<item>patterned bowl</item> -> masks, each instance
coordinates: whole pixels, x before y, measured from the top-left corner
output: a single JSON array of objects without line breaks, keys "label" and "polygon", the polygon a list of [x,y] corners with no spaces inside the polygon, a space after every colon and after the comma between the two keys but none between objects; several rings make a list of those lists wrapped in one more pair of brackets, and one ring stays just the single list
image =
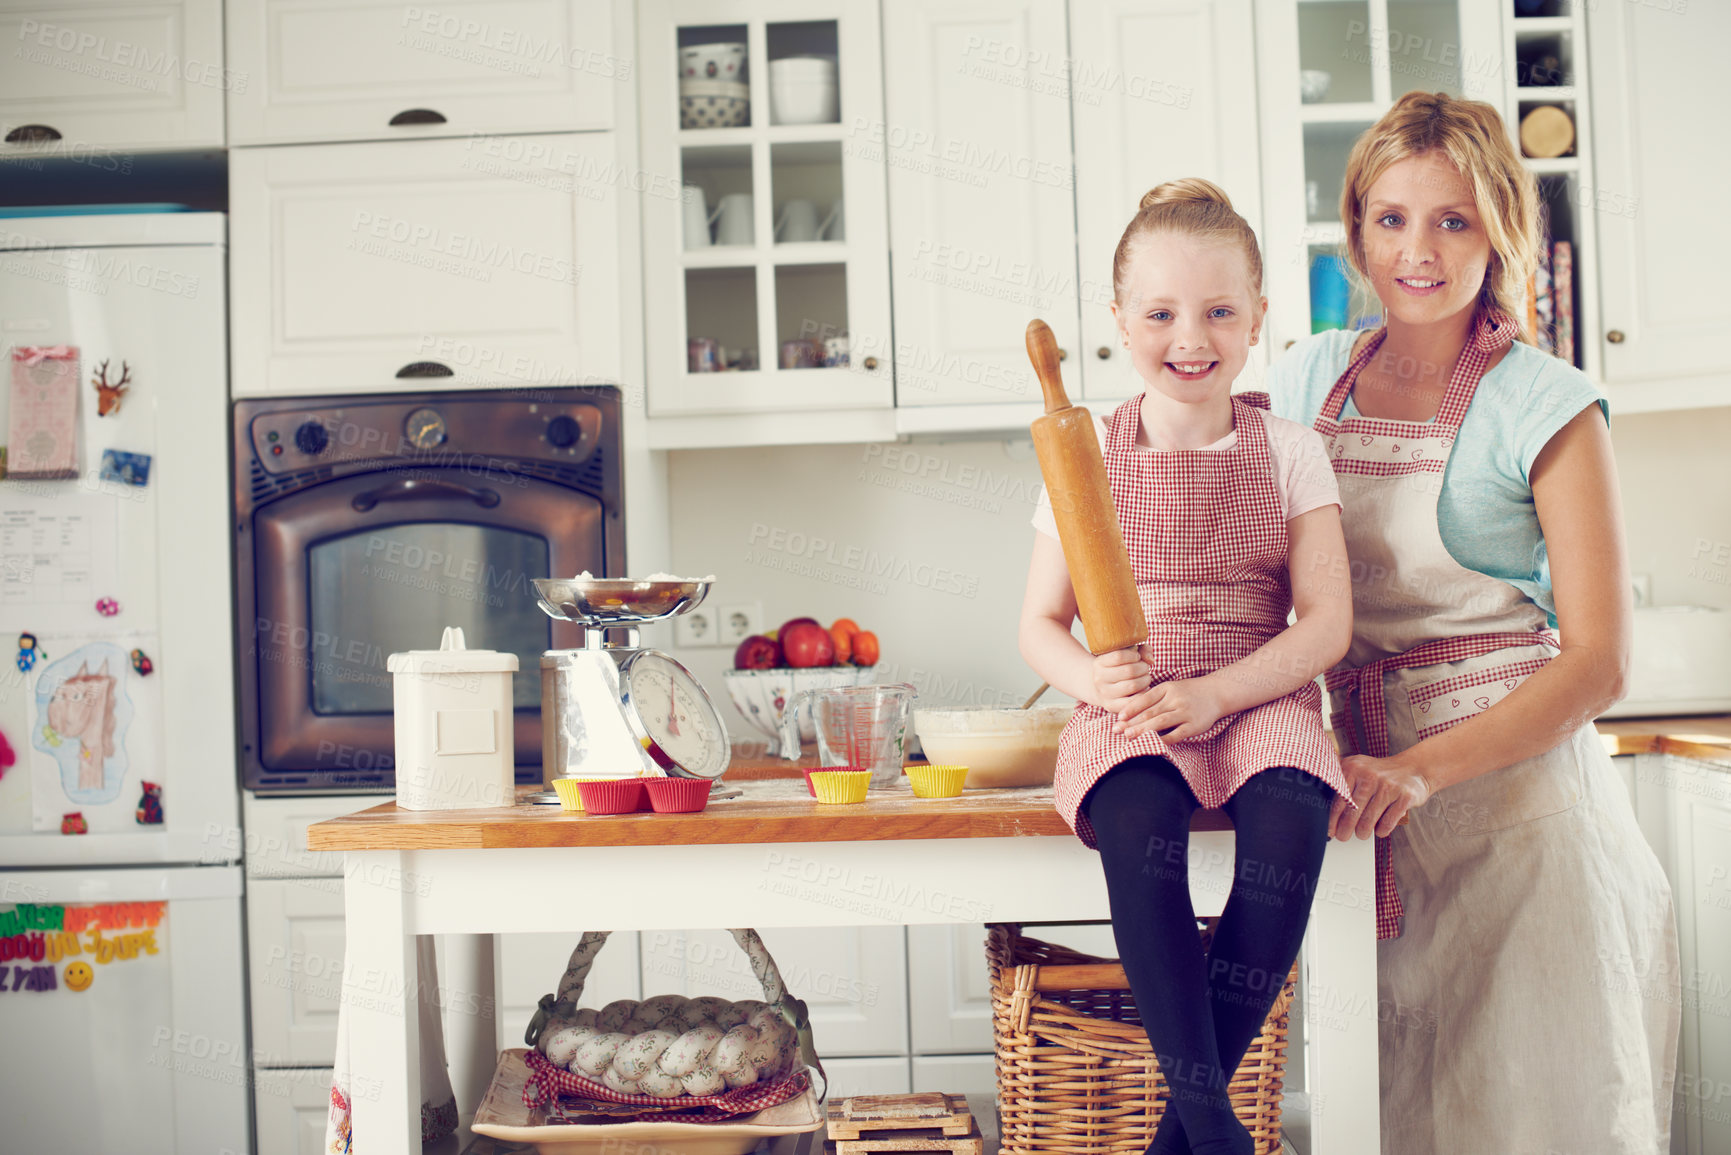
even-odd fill
[{"label": "patterned bowl", "polygon": [[715,82],[682,86],[680,98],[681,129],[690,129],[739,126],[748,123],[750,102],[748,96],[749,86],[742,84],[723,84]]},{"label": "patterned bowl", "polygon": [[[786,704],[798,692],[867,684],[875,680],[876,667],[833,666],[804,668],[780,668],[765,670],[731,670],[724,673],[724,681],[734,706],[752,727],[768,739],[772,755],[797,760],[800,751],[780,751],[780,729]],[[816,737],[810,713],[803,710],[799,725],[802,742],[814,742]]]}]

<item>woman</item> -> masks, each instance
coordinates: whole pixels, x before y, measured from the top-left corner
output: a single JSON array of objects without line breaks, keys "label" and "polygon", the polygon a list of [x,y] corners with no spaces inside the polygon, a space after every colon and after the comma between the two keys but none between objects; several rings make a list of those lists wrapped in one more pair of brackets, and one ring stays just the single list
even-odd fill
[{"label": "woman", "polygon": [[1389,1155],[1552,1152],[1651,1153],[1666,1150],[1679,1014],[1676,939],[1668,885],[1590,722],[1622,694],[1631,624],[1617,483],[1602,398],[1586,376],[1526,343],[1519,323],[1536,251],[1537,191],[1491,105],[1411,92],[1357,141],[1348,163],[1341,205],[1350,264],[1381,301],[1385,327],[1371,333],[1325,332],[1292,349],[1269,372],[1274,411],[1322,433],[1339,482],[1354,598],[1353,645],[1327,681],[1354,809],[1337,799],[1330,822],[1336,838],[1377,836],[1382,1149]]}]

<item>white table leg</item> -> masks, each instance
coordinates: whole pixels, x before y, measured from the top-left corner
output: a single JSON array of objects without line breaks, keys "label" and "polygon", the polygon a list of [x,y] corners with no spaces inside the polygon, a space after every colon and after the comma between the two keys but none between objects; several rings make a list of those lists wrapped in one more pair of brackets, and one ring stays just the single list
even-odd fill
[{"label": "white table leg", "polygon": [[406,906],[409,898],[399,851],[348,852],[345,859],[345,928],[347,947],[342,1012],[348,1019],[354,1146],[368,1155],[412,1155],[420,1151],[420,1073],[415,940],[408,932]]},{"label": "white table leg", "polygon": [[492,934],[446,935],[446,1000],[447,1012],[449,1069],[462,1126],[468,1126],[489,1086],[497,1064],[499,1048],[496,1023],[495,940]]},{"label": "white table leg", "polygon": [[1318,889],[1300,956],[1303,969],[1307,1084],[1311,1096],[1311,1155],[1369,1155],[1379,1150],[1378,999],[1375,917],[1374,841],[1354,839],[1346,843],[1331,841],[1319,876]]}]

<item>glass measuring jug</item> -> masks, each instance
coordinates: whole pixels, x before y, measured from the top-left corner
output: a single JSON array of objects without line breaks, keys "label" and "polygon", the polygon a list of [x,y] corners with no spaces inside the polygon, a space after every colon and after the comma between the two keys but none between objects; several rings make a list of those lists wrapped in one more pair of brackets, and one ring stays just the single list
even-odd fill
[{"label": "glass measuring jug", "polygon": [[811,709],[821,766],[871,770],[870,786],[892,785],[903,771],[906,730],[917,688],[905,682],[803,691],[793,696],[785,708],[782,724],[784,748],[798,750],[798,713],[803,707]]}]

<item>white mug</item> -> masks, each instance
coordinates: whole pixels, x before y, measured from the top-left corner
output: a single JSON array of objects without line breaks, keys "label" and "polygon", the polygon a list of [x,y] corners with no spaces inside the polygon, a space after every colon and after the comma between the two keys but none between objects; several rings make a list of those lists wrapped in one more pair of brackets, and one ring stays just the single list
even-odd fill
[{"label": "white mug", "polygon": [[821,240],[835,217],[836,209],[820,223],[817,217],[818,209],[813,202],[803,199],[793,199],[784,204],[780,217],[776,223],[776,236],[779,243],[808,243]]},{"label": "white mug", "polygon": [[687,250],[711,246],[710,221],[703,189],[697,186],[683,186],[681,193],[684,246]]},{"label": "white mug", "polygon": [[710,220],[719,220],[715,240],[717,245],[750,245],[754,243],[753,198],[751,193],[735,193],[722,196]]},{"label": "white mug", "polygon": [[845,240],[844,217],[844,201],[839,199],[833,205],[826,226],[824,239],[837,242]]}]

